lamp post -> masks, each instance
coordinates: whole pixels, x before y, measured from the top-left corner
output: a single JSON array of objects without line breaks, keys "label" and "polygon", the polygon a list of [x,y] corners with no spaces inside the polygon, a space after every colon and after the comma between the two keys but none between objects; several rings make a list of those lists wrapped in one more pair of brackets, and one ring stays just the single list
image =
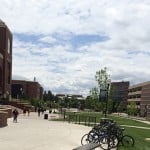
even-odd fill
[{"label": "lamp post", "polygon": [[78,111],[82,110],[81,109],[81,102],[79,100],[78,105]]},{"label": "lamp post", "polygon": [[53,104],[54,110],[53,114],[54,113],[56,113],[55,110],[55,99]]},{"label": "lamp post", "polygon": [[20,88],[20,102],[21,104],[21,99],[23,95],[23,88]]},{"label": "lamp post", "polygon": [[109,89],[110,87],[111,81],[109,78],[106,82],[106,85],[101,85],[99,98],[101,102],[104,102],[105,104],[104,113],[106,119],[107,116],[108,102]]},{"label": "lamp post", "polygon": [[107,116],[108,103],[109,89],[110,88],[111,80],[109,78],[107,81],[106,94],[106,101],[105,114],[105,119]]}]

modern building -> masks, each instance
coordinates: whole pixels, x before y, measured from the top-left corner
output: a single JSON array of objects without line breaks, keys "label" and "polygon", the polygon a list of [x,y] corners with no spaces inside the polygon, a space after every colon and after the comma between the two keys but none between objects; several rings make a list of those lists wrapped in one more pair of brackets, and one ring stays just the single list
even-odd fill
[{"label": "modern building", "polygon": [[74,94],[56,94],[56,98],[57,96],[61,101],[62,105],[64,105],[66,107],[70,108],[70,107],[74,108],[83,109],[84,105],[84,100],[85,100],[83,96],[82,95]]},{"label": "modern building", "polygon": [[0,97],[6,98],[6,96],[10,96],[11,94],[11,86],[12,70],[12,34],[11,32],[5,23],[1,20],[0,21]]},{"label": "modern building", "polygon": [[11,94],[12,92],[12,98],[20,99],[20,98],[35,99],[33,98],[39,99],[43,99],[43,88],[39,83],[35,81],[31,81],[17,80],[12,80],[12,89]]},{"label": "modern building", "polygon": [[81,95],[69,94],[67,94],[66,97],[72,99],[72,98],[78,100],[85,100],[83,96]]},{"label": "modern building", "polygon": [[66,99],[64,98],[72,99],[81,100],[85,100],[83,96],[82,95],[68,94],[56,94],[57,97],[61,99]]},{"label": "modern building", "polygon": [[56,98],[57,97],[62,100],[64,100],[66,96],[65,94],[56,94]]},{"label": "modern building", "polygon": [[136,106],[139,110],[141,115],[144,116],[145,116],[148,111],[150,108],[150,81],[142,83],[140,83],[129,87],[128,99],[128,103],[133,102],[137,103],[136,104]]},{"label": "modern building", "polygon": [[110,95],[113,102],[113,110],[111,111],[115,112],[119,110],[116,110],[120,108],[118,107],[122,107],[120,111],[125,111],[127,108],[128,90],[129,86],[129,82],[127,81],[123,81],[121,82],[112,82],[111,85],[111,91]]}]

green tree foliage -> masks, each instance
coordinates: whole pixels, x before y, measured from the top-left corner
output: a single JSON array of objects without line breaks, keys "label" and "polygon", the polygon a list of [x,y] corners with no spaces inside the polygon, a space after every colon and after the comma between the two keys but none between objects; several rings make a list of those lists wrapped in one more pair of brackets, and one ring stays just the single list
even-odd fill
[{"label": "green tree foliage", "polygon": [[120,107],[120,101],[115,98],[115,96],[117,93],[116,92],[116,88],[113,86],[111,86],[109,92],[109,99],[113,100],[112,101],[112,108],[111,112],[116,112],[121,109],[117,108]]},{"label": "green tree foliage", "polygon": [[90,91],[90,96],[87,97],[85,101],[85,107],[89,109],[92,109],[96,111],[100,111],[105,108],[106,104],[105,106],[105,103],[101,103],[99,100],[100,90],[102,89],[106,89],[107,91],[108,86],[107,88],[108,84],[109,76],[107,72],[107,68],[105,66],[104,69],[102,69],[96,72],[95,79],[97,82],[97,87],[92,88]]},{"label": "green tree foliage", "polygon": [[93,109],[94,108],[93,104],[93,100],[92,100],[91,96],[87,96],[85,100],[85,108],[89,109]]},{"label": "green tree foliage", "polygon": [[117,112],[127,112],[124,110],[126,110],[125,106],[126,106],[124,102],[120,101],[122,102],[118,102],[118,104],[116,108],[117,108]]},{"label": "green tree foliage", "polygon": [[113,106],[113,102],[112,99],[108,99],[107,108],[108,112],[111,113],[112,113]]},{"label": "green tree foliage", "polygon": [[137,109],[136,102],[129,102],[128,107],[127,111],[128,109],[128,114],[131,115],[136,115],[137,113]]},{"label": "green tree foliage", "polygon": [[110,77],[107,72],[107,68],[105,66],[104,69],[102,69],[98,71],[96,71],[95,79],[96,79],[98,86],[100,92],[100,89],[107,89],[107,86],[109,78]]},{"label": "green tree foliage", "polygon": [[33,99],[30,100],[31,104],[32,105],[36,107],[40,107],[42,105],[43,101],[39,99],[35,99],[37,98]]},{"label": "green tree foliage", "polygon": [[44,91],[43,98],[44,101],[54,101],[55,96],[54,96],[50,90],[48,92]]},{"label": "green tree foliage", "polygon": [[91,98],[94,100],[98,99],[98,89],[99,88],[95,87],[91,89],[90,92]]},{"label": "green tree foliage", "polygon": [[98,89],[99,88],[95,87],[91,89],[90,92],[90,102],[89,100],[90,104],[90,109],[93,109],[95,111],[100,111],[101,109],[101,105],[99,101],[99,94]]},{"label": "green tree foliage", "polygon": [[101,104],[98,100],[98,97],[97,99],[93,99],[93,97],[92,96],[88,96],[85,100],[85,105],[84,103],[85,108],[94,110],[95,111],[100,111],[101,109]]}]

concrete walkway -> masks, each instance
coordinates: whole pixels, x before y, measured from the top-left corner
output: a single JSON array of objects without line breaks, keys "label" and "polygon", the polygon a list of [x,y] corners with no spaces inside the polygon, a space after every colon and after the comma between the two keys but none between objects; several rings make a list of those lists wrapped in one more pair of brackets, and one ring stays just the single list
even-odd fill
[{"label": "concrete walkway", "polygon": [[[55,150],[71,150],[76,147],[81,145],[80,142],[81,138],[84,134],[89,132],[91,129],[91,127],[84,126],[82,125],[78,125],[65,122],[51,121],[45,120],[43,115],[42,114],[39,118],[37,114],[38,113],[30,113],[30,116],[24,116],[21,114],[19,115],[17,123],[13,123],[13,119],[12,118],[8,119],[8,126],[3,128],[0,128],[0,149],[3,150]],[[55,114],[52,114],[48,116],[51,118],[55,117]]]}]

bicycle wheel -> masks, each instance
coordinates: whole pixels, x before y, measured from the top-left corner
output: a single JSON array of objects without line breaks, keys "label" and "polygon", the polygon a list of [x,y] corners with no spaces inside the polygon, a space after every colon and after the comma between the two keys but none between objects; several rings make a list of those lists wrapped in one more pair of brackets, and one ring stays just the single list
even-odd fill
[{"label": "bicycle wheel", "polygon": [[88,138],[88,134],[87,134],[83,135],[83,137],[81,139],[81,145],[86,145],[84,144],[90,143]]},{"label": "bicycle wheel", "polygon": [[123,146],[134,146],[134,138],[128,135],[124,135],[122,138],[121,142]]},{"label": "bicycle wheel", "polygon": [[116,136],[114,135],[109,135],[111,136],[105,135],[104,135],[99,139],[100,147],[104,150],[106,150],[117,147],[118,143],[118,140]]},{"label": "bicycle wheel", "polygon": [[88,134],[88,138],[89,142],[98,143],[99,136],[98,133],[97,133],[94,131],[90,131]]}]

